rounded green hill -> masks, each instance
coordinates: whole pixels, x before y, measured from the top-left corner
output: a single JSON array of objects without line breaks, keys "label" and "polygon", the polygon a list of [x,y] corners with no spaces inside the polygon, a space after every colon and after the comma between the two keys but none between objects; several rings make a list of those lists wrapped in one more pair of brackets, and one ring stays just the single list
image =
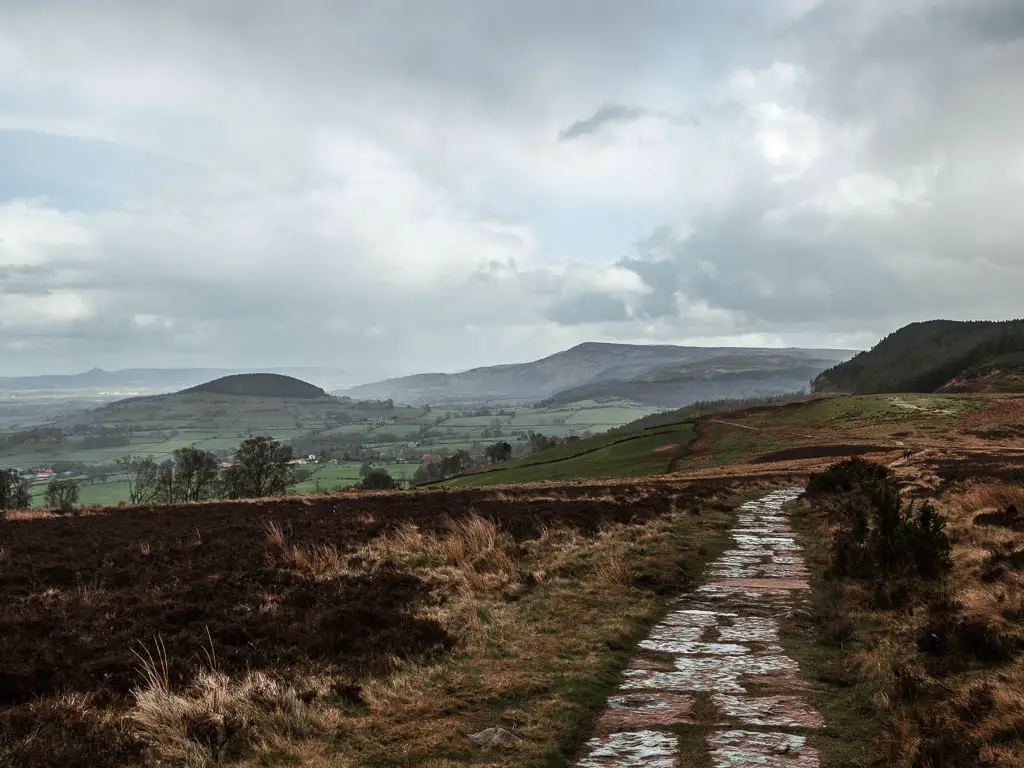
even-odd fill
[{"label": "rounded green hill", "polygon": [[321,388],[296,378],[284,375],[268,373],[251,373],[225,376],[181,391],[180,394],[201,393],[247,396],[293,398],[311,398],[326,397],[327,393]]}]

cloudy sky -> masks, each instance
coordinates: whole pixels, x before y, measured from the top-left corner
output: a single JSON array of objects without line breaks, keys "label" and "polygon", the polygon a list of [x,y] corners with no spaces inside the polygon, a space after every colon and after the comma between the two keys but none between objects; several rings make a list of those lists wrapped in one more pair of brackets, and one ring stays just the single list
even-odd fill
[{"label": "cloudy sky", "polygon": [[143,366],[331,366],[351,370],[355,379],[530,359],[588,340],[734,345],[863,347],[912,319],[1013,317],[1024,307],[1024,4],[1021,0],[430,0],[272,1],[0,0],[0,375]]}]

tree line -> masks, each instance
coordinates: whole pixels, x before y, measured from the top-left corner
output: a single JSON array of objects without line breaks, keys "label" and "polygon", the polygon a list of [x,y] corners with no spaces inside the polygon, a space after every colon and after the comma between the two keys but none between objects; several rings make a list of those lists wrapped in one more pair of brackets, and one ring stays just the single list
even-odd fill
[{"label": "tree line", "polygon": [[[218,499],[258,498],[285,494],[299,481],[290,463],[293,457],[291,446],[262,435],[244,440],[235,452],[232,464],[222,468],[217,456],[211,452],[192,447],[178,448],[162,463],[149,456],[127,455],[114,462],[127,480],[131,504],[167,504]],[[13,469],[0,470],[0,509],[18,509],[31,507],[30,484]],[[47,487],[44,496],[44,505],[53,510],[70,511],[79,500],[79,483],[69,479],[52,479]]]},{"label": "tree line", "polygon": [[164,504],[221,499],[255,498],[284,494],[296,484],[296,478],[290,464],[293,456],[291,447],[263,435],[244,440],[235,452],[232,464],[222,469],[215,454],[192,447],[178,448],[169,459],[159,463],[152,458],[131,455],[120,458],[116,463],[125,474],[129,489],[129,501],[133,504]]}]

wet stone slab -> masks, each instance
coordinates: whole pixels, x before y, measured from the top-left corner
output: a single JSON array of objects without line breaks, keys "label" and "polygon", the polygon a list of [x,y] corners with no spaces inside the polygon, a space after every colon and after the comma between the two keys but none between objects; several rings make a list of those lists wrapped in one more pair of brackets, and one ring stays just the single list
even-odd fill
[{"label": "wet stone slab", "polygon": [[[680,601],[649,634],[625,672],[618,692],[611,697],[576,768],[646,767],[659,768],[679,766],[677,725],[710,724],[694,715],[695,694],[710,695],[715,725],[707,735],[707,750],[714,767],[815,768],[819,765],[817,752],[806,744],[805,733],[823,728],[823,719],[806,698],[810,688],[800,677],[798,664],[781,647],[779,617],[801,609],[808,596],[807,570],[782,507],[800,492],[791,488],[742,505],[732,536],[734,545],[709,566],[705,584]],[[702,732],[681,730],[684,739]]]},{"label": "wet stone slab", "polygon": [[806,746],[806,737],[783,733],[768,733],[739,730],[731,730],[712,733],[707,741],[714,768],[817,768],[820,764],[816,750]]},{"label": "wet stone slab", "polygon": [[779,643],[779,622],[773,618],[753,616],[744,616],[733,619],[731,624],[719,628],[719,640],[723,642],[742,642]]},{"label": "wet stone slab", "polygon": [[694,702],[693,696],[665,693],[657,694],[640,694],[612,696],[607,703],[607,707],[600,716],[595,729],[598,735],[635,730],[643,730],[695,722],[692,711]]},{"label": "wet stone slab", "polygon": [[723,694],[714,694],[712,700],[724,716],[738,720],[746,725],[817,729],[824,728],[823,717],[802,697],[789,695],[779,696],[742,696]]},{"label": "wet stone slab", "polygon": [[588,754],[575,764],[580,768],[677,768],[678,739],[675,735],[651,730],[636,731],[615,733],[589,741],[586,746]]},{"label": "wet stone slab", "polygon": [[751,648],[744,645],[728,643],[704,642],[699,642],[687,640],[660,640],[648,639],[639,644],[640,648],[668,653],[684,655],[740,655],[750,653]]}]

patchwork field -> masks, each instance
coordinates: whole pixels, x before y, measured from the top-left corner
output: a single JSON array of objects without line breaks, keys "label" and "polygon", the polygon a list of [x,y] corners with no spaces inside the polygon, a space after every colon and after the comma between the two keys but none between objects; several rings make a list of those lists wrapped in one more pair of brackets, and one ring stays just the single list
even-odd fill
[{"label": "patchwork field", "polygon": [[[464,449],[482,457],[485,446],[501,439],[520,447],[530,430],[559,438],[591,432],[601,432],[644,415],[648,410],[623,404],[582,404],[571,408],[510,410],[500,415],[467,416],[455,409],[395,408],[382,410],[372,403],[364,405],[316,400],[219,396],[208,393],[123,403],[100,413],[80,412],[59,425],[95,423],[110,427],[130,427],[119,444],[109,447],[91,447],[83,435],[37,438],[6,444],[0,428],[0,468],[14,467],[24,469],[48,467],[73,472],[72,479],[80,481],[80,504],[115,504],[128,500],[128,486],[112,462],[129,453],[166,460],[175,449],[191,446],[216,453],[221,459],[229,459],[240,442],[249,434],[265,434],[297,445],[297,455],[326,448],[341,458],[350,458],[343,464],[312,467],[315,476],[296,485],[296,493],[319,493],[358,483],[360,458],[375,458],[398,481],[410,480],[424,454],[442,454]],[[40,481],[32,489],[33,498],[40,503],[47,481]],[[352,422],[334,426],[337,419],[356,419]]]}]

